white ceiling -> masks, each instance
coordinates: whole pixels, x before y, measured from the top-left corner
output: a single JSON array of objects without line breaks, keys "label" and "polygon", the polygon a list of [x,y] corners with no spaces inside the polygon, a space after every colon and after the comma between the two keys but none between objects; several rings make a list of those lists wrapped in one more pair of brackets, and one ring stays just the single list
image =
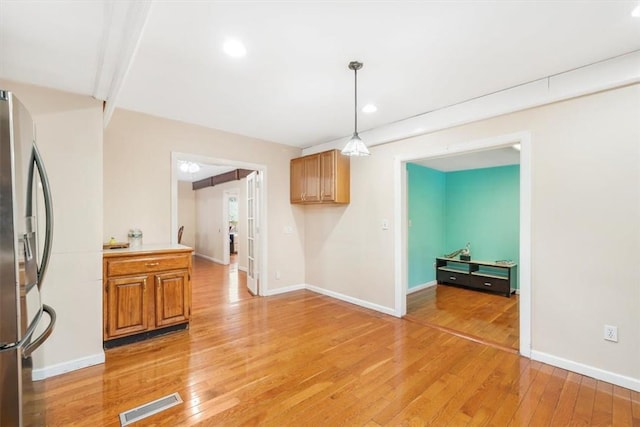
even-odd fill
[{"label": "white ceiling", "polygon": [[[638,1],[398,1],[215,1],[158,1],[154,2],[94,0],[24,1],[0,0],[0,77],[107,99],[107,119],[116,106],[294,146],[307,147],[350,135],[353,130],[353,72],[346,67],[351,59],[365,62],[358,76],[360,106],[370,102],[377,104],[377,113],[359,115],[359,130],[370,129],[496,91],[640,49],[640,19],[629,15]],[[220,48],[226,37],[242,39],[248,50],[245,58],[228,58]]]},{"label": "white ceiling", "polygon": [[450,172],[473,169],[511,165],[515,165],[520,163],[520,152],[512,147],[505,147],[496,149],[479,151],[451,156],[432,158],[422,160],[410,161],[413,163],[443,172]]}]

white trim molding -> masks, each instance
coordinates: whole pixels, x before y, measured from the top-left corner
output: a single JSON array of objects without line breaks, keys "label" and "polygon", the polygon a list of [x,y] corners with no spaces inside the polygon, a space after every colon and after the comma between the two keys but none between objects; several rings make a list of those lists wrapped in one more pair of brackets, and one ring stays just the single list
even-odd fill
[{"label": "white trim molding", "polygon": [[306,289],[316,293],[331,297],[339,300],[363,307],[369,309],[383,313],[389,315],[394,316],[394,311],[392,308],[386,307],[373,303],[353,297],[346,295],[333,291],[321,288],[311,285],[307,285]]},{"label": "white trim molding", "polygon": [[267,290],[267,291],[264,296],[272,296],[295,291],[308,289],[309,285],[305,284],[300,284],[296,285],[293,285],[279,288],[271,289]]},{"label": "white trim molding", "polygon": [[33,369],[32,374],[32,380],[37,381],[87,367],[105,363],[105,356],[104,352],[100,352],[100,353],[49,366],[43,367],[44,368]]},{"label": "white trim molding", "polygon": [[393,309],[353,297],[329,290],[324,289],[310,284],[300,284],[279,288],[269,290],[267,296],[272,296],[295,291],[306,290],[356,305],[369,309],[393,316],[395,315]]},{"label": "white trim molding", "polygon": [[218,264],[225,265],[223,261],[224,260],[222,260],[205,255],[199,253],[195,253],[195,256],[214,262]]},{"label": "white trim molding", "polygon": [[520,157],[520,244],[519,280],[520,300],[519,306],[520,314],[520,354],[530,358],[531,348],[531,276],[532,269],[531,244],[531,205],[532,189],[531,144],[532,138],[530,132],[525,130],[517,133],[498,135],[492,137],[468,141],[463,140],[446,146],[435,146],[426,145],[411,153],[395,156],[394,161],[394,222],[400,225],[394,229],[394,253],[395,299],[393,316],[400,317],[406,315],[406,304],[408,268],[408,256],[407,252],[408,228],[406,211],[407,207],[407,182],[406,163],[413,160],[448,156],[488,149],[506,147],[517,143],[521,144]]},{"label": "white trim molding", "polygon": [[584,375],[590,377],[640,392],[640,379],[630,377],[598,368],[578,362],[566,359],[543,352],[531,350],[531,359],[538,361],[554,366]]},{"label": "white trim molding", "polygon": [[433,279],[433,281],[428,282],[412,287],[408,288],[406,293],[409,294],[417,292],[437,285],[437,281]]},{"label": "white trim molding", "polygon": [[[527,109],[640,82],[640,49],[632,52],[523,84],[448,106],[375,128],[360,132],[361,138],[366,141],[369,147],[433,132]],[[335,148],[342,148],[349,135],[304,149],[303,156]]]}]

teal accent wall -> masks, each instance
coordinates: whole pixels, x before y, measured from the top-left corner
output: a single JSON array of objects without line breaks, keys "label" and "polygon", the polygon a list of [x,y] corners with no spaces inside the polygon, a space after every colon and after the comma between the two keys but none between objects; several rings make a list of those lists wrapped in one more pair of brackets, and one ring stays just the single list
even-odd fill
[{"label": "teal accent wall", "polygon": [[[433,266],[434,258],[461,248],[470,242],[472,259],[490,261],[509,259],[519,264],[519,165],[515,165],[444,173],[413,164],[407,164],[409,218],[411,222],[408,239],[409,288],[435,280],[435,272]],[[425,236],[434,236],[433,242],[422,242],[430,239]]]},{"label": "teal accent wall", "polygon": [[436,256],[442,255],[442,249],[445,245],[445,201],[446,197],[445,186],[445,173],[424,167],[407,163],[408,217],[410,224],[408,236],[408,278],[409,288],[435,280],[435,271],[433,266]]}]

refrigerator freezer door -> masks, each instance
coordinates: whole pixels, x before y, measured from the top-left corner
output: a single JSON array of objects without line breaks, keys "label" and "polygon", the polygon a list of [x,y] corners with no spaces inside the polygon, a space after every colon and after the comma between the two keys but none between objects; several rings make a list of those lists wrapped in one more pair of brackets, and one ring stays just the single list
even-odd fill
[{"label": "refrigerator freezer door", "polygon": [[18,308],[19,290],[17,280],[18,270],[16,252],[18,244],[16,231],[14,202],[15,196],[14,173],[14,145],[13,118],[11,112],[10,97],[6,97],[4,92],[0,92],[0,348],[17,344],[19,340],[19,313]]},{"label": "refrigerator freezer door", "polygon": [[38,266],[36,225],[34,215],[28,207],[31,203],[27,200],[32,191],[34,171],[34,128],[32,119],[24,106],[8,92],[0,92],[0,348],[16,345],[25,338],[27,331],[37,320],[41,314],[37,275]]}]

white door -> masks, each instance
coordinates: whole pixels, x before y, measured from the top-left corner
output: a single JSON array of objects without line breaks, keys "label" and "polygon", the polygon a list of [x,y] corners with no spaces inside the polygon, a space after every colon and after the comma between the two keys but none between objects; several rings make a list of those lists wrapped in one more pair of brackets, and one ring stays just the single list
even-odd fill
[{"label": "white door", "polygon": [[248,257],[247,274],[247,286],[250,293],[254,295],[258,295],[259,274],[259,264],[258,260],[259,246],[259,231],[258,222],[259,214],[258,210],[259,204],[258,192],[259,182],[259,172],[255,171],[247,176],[247,253]]}]

